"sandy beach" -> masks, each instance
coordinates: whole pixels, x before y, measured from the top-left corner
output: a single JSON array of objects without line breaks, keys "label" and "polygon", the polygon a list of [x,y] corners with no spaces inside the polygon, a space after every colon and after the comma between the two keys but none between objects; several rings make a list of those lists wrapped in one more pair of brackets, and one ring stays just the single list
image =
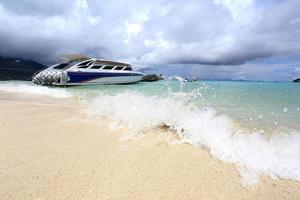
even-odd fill
[{"label": "sandy beach", "polygon": [[81,103],[71,99],[59,99],[42,96],[0,92],[0,198],[5,199],[300,199],[300,182],[262,177],[257,184],[247,187],[242,186],[240,176],[233,164],[226,164],[212,157],[207,150],[194,147],[188,144],[171,144],[176,136],[163,129],[154,129],[143,135],[129,140],[122,139],[123,128],[112,128],[110,121],[98,118],[88,118],[82,108]]}]

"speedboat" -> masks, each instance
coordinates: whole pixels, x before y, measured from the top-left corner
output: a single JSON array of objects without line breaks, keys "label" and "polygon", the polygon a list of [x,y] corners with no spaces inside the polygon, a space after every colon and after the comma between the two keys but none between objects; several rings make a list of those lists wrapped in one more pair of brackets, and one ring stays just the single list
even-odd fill
[{"label": "speedboat", "polygon": [[105,60],[94,58],[90,58],[81,56],[74,58],[70,59],[64,62],[59,63],[49,67],[39,72],[33,76],[32,81],[34,84],[50,86],[69,86],[78,85],[101,84],[124,84],[135,83],[140,81],[144,75],[143,73],[137,71],[133,71],[131,65],[127,63]]}]

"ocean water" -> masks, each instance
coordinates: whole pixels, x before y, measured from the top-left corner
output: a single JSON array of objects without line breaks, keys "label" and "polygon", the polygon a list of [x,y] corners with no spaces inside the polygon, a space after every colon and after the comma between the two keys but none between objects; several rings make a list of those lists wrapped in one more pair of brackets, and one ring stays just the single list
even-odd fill
[{"label": "ocean water", "polygon": [[300,181],[300,84],[283,82],[200,81],[192,82],[164,81],[126,85],[103,85],[83,86],[64,88],[51,88],[34,85],[30,82],[6,81],[0,83],[0,91],[25,93],[33,95],[45,95],[60,98],[79,98],[86,107],[87,116],[101,116],[112,120],[116,124],[128,126],[127,138],[137,137],[149,129],[165,126],[180,137],[180,142],[188,143],[196,147],[206,147],[214,157],[226,163],[234,163],[241,175],[243,184],[248,185],[256,183],[260,175],[264,175],[274,178],[282,178]]}]

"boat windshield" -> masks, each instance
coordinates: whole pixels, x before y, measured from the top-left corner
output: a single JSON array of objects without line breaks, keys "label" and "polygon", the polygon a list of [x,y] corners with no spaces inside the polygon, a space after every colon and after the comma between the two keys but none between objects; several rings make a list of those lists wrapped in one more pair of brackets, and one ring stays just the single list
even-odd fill
[{"label": "boat windshield", "polygon": [[78,61],[70,61],[68,62],[60,63],[53,66],[52,68],[55,69],[63,69],[63,70],[67,69],[72,66],[80,62]]},{"label": "boat windshield", "polygon": [[124,69],[122,69],[128,71],[132,71],[132,68],[129,66],[128,66]]}]

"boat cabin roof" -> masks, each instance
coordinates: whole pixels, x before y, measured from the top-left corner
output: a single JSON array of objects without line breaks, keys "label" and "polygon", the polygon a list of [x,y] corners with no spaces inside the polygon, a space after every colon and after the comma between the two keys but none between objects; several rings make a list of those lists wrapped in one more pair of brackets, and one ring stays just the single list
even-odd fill
[{"label": "boat cabin roof", "polygon": [[68,60],[70,61],[60,63],[53,66],[51,67],[54,69],[58,69],[65,70],[72,67],[83,68],[100,69],[113,69],[122,70],[120,69],[128,70],[132,70],[131,65],[127,63],[113,61],[107,60],[98,59],[94,58],[87,58],[89,59],[73,60]]},{"label": "boat cabin roof", "polygon": [[60,57],[64,62],[65,63],[73,63],[77,62],[77,63],[90,60],[96,62],[96,64],[109,65],[127,66],[130,66],[130,64],[122,62],[112,61],[113,60],[108,60],[93,58],[79,54],[71,54],[69,55],[64,55]]},{"label": "boat cabin roof", "polygon": [[[130,66],[130,64],[121,62],[112,61],[108,60],[96,59],[95,60],[94,64],[108,65],[112,65],[117,66],[115,65],[120,66]],[[92,58],[91,60],[93,60]]]}]

